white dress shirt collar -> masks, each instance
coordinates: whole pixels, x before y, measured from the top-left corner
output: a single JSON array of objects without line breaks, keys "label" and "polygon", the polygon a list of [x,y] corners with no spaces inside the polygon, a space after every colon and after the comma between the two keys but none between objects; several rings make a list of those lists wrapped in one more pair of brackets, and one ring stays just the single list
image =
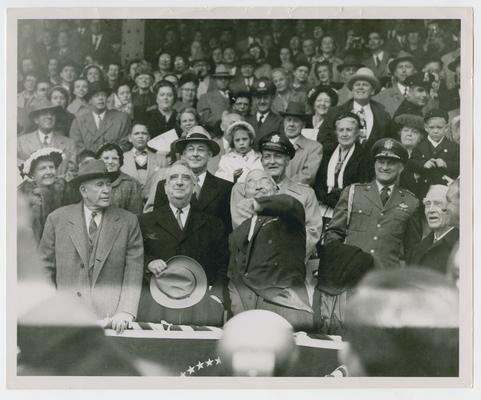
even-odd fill
[{"label": "white dress shirt collar", "polygon": [[196,177],[198,177],[198,186],[199,184],[200,188],[202,188],[206,177],[207,171],[206,171]]},{"label": "white dress shirt collar", "polygon": [[[85,218],[87,233],[89,230],[89,225],[91,220],[92,214],[92,210],[89,209],[84,202],[83,206]],[[97,227],[100,227],[100,223],[101,225],[103,211],[102,210],[98,210],[96,215],[95,217],[95,221],[97,225]]]},{"label": "white dress shirt collar", "polygon": [[[378,188],[378,192],[381,193],[382,188],[386,186],[386,185],[381,184],[381,183],[376,180],[376,183]],[[388,185],[389,191],[389,195],[391,195],[393,191],[394,185],[395,184],[390,184],[392,185]]]},{"label": "white dress shirt collar", "polygon": [[399,82],[397,82],[397,85],[399,90],[404,97],[404,93],[407,91],[408,87]]},{"label": "white dress shirt collar", "polygon": [[435,232],[433,235],[433,243],[435,243],[440,240],[444,237],[451,231],[454,229],[454,226],[452,226],[446,231],[440,235],[438,236],[437,237]]},{"label": "white dress shirt collar", "polygon": [[271,111],[267,111],[267,112],[263,114],[259,112],[256,113],[256,119],[258,122],[261,115],[265,116],[263,117],[263,121],[264,123],[267,118],[270,112]]},{"label": "white dress shirt collar", "polygon": [[47,140],[48,145],[51,145],[52,143],[52,138],[53,134],[52,132],[48,133],[44,133],[39,130],[38,129],[39,138],[41,143],[43,144],[45,139]]},{"label": "white dress shirt collar", "polygon": [[428,140],[435,148],[441,144],[444,139],[444,137],[440,140],[437,142],[433,140],[428,136],[427,138]]}]

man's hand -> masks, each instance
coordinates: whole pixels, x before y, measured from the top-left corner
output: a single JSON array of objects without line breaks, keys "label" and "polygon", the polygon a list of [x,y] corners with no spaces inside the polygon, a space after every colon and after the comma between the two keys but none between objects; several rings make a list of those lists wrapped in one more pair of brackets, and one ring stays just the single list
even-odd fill
[{"label": "man's hand", "polygon": [[437,167],[442,168],[447,168],[447,164],[446,163],[443,159],[439,158],[434,160],[437,166]]},{"label": "man's hand", "polygon": [[428,169],[436,167],[436,163],[434,159],[432,159],[428,160],[424,165],[424,168]]},{"label": "man's hand", "polygon": [[233,174],[234,184],[239,179],[243,172],[243,169],[241,168],[234,170]]},{"label": "man's hand", "polygon": [[238,202],[237,207],[243,218],[249,218],[253,216],[254,212],[254,202],[252,198],[246,198]]},{"label": "man's hand", "polygon": [[129,322],[133,322],[133,317],[131,314],[124,312],[120,312],[113,316],[111,322],[112,329],[114,329],[117,333],[118,334],[122,333],[127,327]]},{"label": "man's hand", "polygon": [[158,259],[150,262],[147,267],[150,272],[157,278],[159,278],[161,273],[167,268],[167,266],[166,262],[160,259]]}]

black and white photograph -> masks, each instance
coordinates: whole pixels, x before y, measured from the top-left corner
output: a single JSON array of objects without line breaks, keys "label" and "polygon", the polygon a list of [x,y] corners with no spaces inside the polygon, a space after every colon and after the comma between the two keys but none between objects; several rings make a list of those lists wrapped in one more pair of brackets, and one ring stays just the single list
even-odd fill
[{"label": "black and white photograph", "polygon": [[104,389],[109,378],[136,377],[152,383],[166,381],[167,388],[223,385],[252,387],[263,381],[266,388],[287,387],[307,377],[314,388],[370,385],[378,379],[404,378],[397,387],[424,386],[466,387],[472,383],[472,144],[472,10],[463,8],[436,13],[434,8],[417,13],[367,13],[365,18],[307,8],[294,15],[279,7],[278,13],[254,11],[236,16],[235,8],[201,13],[159,8],[139,13],[58,9],[56,13],[9,10],[7,42],[8,101],[7,158],[8,183],[7,220],[14,237],[7,239],[7,318],[10,385],[14,388],[88,388],[90,378],[97,378],[96,387]]}]

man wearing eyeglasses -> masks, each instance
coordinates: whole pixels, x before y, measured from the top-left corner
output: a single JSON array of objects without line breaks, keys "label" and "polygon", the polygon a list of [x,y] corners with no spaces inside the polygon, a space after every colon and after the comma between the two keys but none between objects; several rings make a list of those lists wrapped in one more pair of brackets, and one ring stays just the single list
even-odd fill
[{"label": "man wearing eyeglasses", "polygon": [[446,275],[449,257],[453,248],[459,239],[459,231],[452,223],[448,209],[447,195],[448,191],[448,186],[442,185],[432,185],[423,201],[424,207],[424,211],[428,226],[431,231],[419,244],[414,250],[412,255],[411,264],[429,268]]}]

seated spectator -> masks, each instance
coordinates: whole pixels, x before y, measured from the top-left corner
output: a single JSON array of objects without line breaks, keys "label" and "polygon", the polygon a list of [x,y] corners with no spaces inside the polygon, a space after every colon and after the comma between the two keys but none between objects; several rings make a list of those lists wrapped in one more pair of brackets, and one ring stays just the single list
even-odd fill
[{"label": "seated spectator", "polygon": [[410,264],[431,269],[443,275],[447,275],[449,258],[454,246],[459,242],[459,230],[453,225],[447,210],[447,197],[448,187],[444,185],[432,185],[429,189],[423,201],[424,207],[424,212],[430,232],[413,250],[409,262]]},{"label": "seated spectator", "polygon": [[47,67],[47,74],[49,81],[51,85],[59,85],[61,80],[58,72],[58,65],[59,63],[57,58],[53,57],[49,57]]},{"label": "seated spectator", "polygon": [[250,115],[252,99],[250,92],[233,92],[230,97],[231,108],[233,112],[240,114],[244,118]]},{"label": "seated spectator", "polygon": [[154,81],[153,75],[146,71],[139,71],[134,78],[134,82],[135,84],[132,89],[132,101],[134,109],[134,117],[140,117],[145,114],[146,110],[155,104],[156,96],[152,89],[152,85]]},{"label": "seated spectator", "polygon": [[196,95],[199,81],[196,76],[190,73],[186,73],[181,76],[178,84],[179,90],[179,95],[175,104],[174,108],[178,113],[186,108],[195,108],[197,101]]},{"label": "seated spectator", "polygon": [[76,116],[78,114],[89,110],[88,102],[86,101],[85,97],[88,91],[88,81],[82,77],[77,79],[73,83],[73,101],[67,106],[67,111]]},{"label": "seated spectator", "polygon": [[71,126],[76,116],[65,109],[69,103],[70,96],[68,91],[62,86],[55,86],[50,89],[47,98],[52,104],[52,105],[60,107],[56,119],[55,130],[63,135],[68,136],[70,131]]},{"label": "seated spectator", "polygon": [[216,85],[214,81],[210,75],[211,68],[210,59],[201,53],[191,60],[192,69],[196,75],[199,79],[199,85],[197,89],[197,100],[204,94],[212,90],[216,90]]},{"label": "seated spectator", "polygon": [[338,96],[335,90],[330,87],[321,85],[316,88],[311,89],[308,95],[307,100],[310,107],[312,111],[312,117],[307,119],[306,124],[306,128],[314,129],[319,130],[324,121],[327,114],[331,107],[335,107],[338,103]]},{"label": "seated spectator", "polygon": [[132,99],[132,95],[130,87],[127,83],[120,83],[115,87],[113,92],[107,101],[110,103],[109,109],[112,109],[128,114],[131,119],[133,119],[134,113],[134,109]]},{"label": "seated spectator", "polygon": [[233,182],[244,182],[247,175],[251,170],[263,168],[260,160],[262,156],[253,150],[253,145],[255,138],[255,132],[253,127],[245,121],[238,121],[230,125],[227,129],[225,136],[231,150],[220,158],[219,166],[215,176]]},{"label": "seated spectator", "polygon": [[367,47],[371,53],[370,56],[363,61],[364,66],[371,69],[374,73],[377,78],[380,79],[385,76],[389,73],[388,69],[388,65],[391,58],[390,54],[384,50],[384,38],[382,32],[379,30],[371,29],[367,34]]},{"label": "seated spectator", "polygon": [[227,43],[227,47],[224,48],[222,54],[222,62],[226,67],[229,71],[231,75],[235,76],[238,75],[238,67],[236,63],[237,59],[237,56],[234,48],[229,46],[231,45]]},{"label": "seated spectator", "polygon": [[185,137],[191,128],[199,124],[199,116],[195,108],[191,107],[187,107],[178,112],[177,118],[177,123],[180,130],[180,137]]},{"label": "seated spectator", "polygon": [[46,147],[33,152],[29,158],[20,166],[22,176],[27,178],[18,186],[18,192],[23,194],[27,197],[31,212],[31,225],[37,245],[40,242],[47,217],[54,210],[64,205],[66,187],[66,183],[64,179],[57,177],[57,170],[63,160],[63,155],[61,150],[50,147]]},{"label": "seated spectator", "polygon": [[276,114],[282,111],[286,111],[289,102],[293,102],[306,103],[306,93],[302,91],[295,91],[290,87],[289,83],[289,79],[286,72],[282,69],[278,68],[274,68],[272,72],[272,81],[276,89],[274,97],[272,103],[272,109]]},{"label": "seated spectator", "polygon": [[420,174],[420,185],[419,196],[424,197],[428,190],[429,186],[436,184],[447,184],[449,179],[454,179],[459,176],[460,169],[460,154],[459,145],[450,141],[446,136],[446,132],[448,128],[448,116],[446,112],[442,110],[431,110],[424,118],[424,127],[427,133],[427,137],[423,139],[413,151],[409,164],[415,173]]},{"label": "seated spectator", "polygon": [[238,64],[238,68],[241,72],[231,82],[229,87],[231,91],[235,93],[242,92],[250,92],[255,85],[258,79],[254,74],[255,70],[256,62],[254,58],[249,55],[245,55],[239,60]]},{"label": "seated spectator", "polygon": [[288,47],[281,47],[279,50],[279,67],[289,73],[293,72],[294,68],[294,64],[292,60],[292,56],[291,51]]},{"label": "seated spectator", "polygon": [[78,67],[76,63],[71,60],[66,59],[59,65],[60,86],[61,86],[71,94],[73,89],[73,84],[77,76],[77,69]]},{"label": "seated spectator", "polygon": [[458,292],[455,286],[443,276],[431,271],[410,268],[380,270],[372,272],[362,281],[349,301],[345,317],[347,328],[346,338],[350,345],[339,353],[339,361],[346,366],[349,376],[416,377],[457,377],[459,373],[459,305]]},{"label": "seated spectator", "polygon": [[145,115],[151,137],[153,138],[162,134],[172,129],[175,129],[176,125],[177,112],[174,108],[174,104],[176,101],[177,91],[172,83],[164,80],[157,83],[154,87],[154,91],[156,94],[156,104],[148,109]]},{"label": "seated spectator", "polygon": [[262,47],[259,43],[253,43],[249,46],[248,53],[253,59],[255,63],[255,67],[254,74],[257,79],[264,78],[271,78],[271,65],[267,63],[266,59],[266,55]]},{"label": "seated spectator", "polygon": [[345,103],[352,98],[351,90],[346,86],[352,76],[356,73],[358,69],[365,65],[361,64],[355,54],[346,54],[342,63],[337,66],[337,71],[339,75],[339,79],[343,86],[337,90],[337,94],[339,99],[338,104],[341,105]]},{"label": "seated spectator", "polygon": [[331,62],[324,60],[316,63],[312,67],[311,72],[309,78],[309,82],[311,87],[315,87],[320,85],[325,86],[329,86],[337,90],[341,88],[343,85],[342,83],[333,81],[333,72]]},{"label": "seated spectator", "polygon": [[147,127],[145,123],[141,121],[134,121],[131,132],[129,136],[129,140],[133,147],[128,151],[123,154],[123,164],[120,168],[121,172],[125,173],[140,183],[142,188],[142,196],[145,201],[147,199],[155,179],[155,175],[163,168],[167,168],[168,162],[165,154],[156,153],[146,145],[150,139],[150,135]]},{"label": "seated spectator", "polygon": [[308,83],[309,72],[311,68],[311,65],[305,62],[303,63],[298,63],[295,68],[293,72],[293,80],[290,86],[293,91],[298,92],[302,92],[306,93],[311,89],[309,82]]},{"label": "seated spectator", "polygon": [[188,71],[188,66],[185,57],[182,55],[178,54],[174,57],[173,70],[174,73],[180,81],[182,75]]},{"label": "seated spectator", "polygon": [[[222,326],[224,305],[227,301],[226,290],[227,279],[226,272],[228,259],[227,238],[223,223],[220,219],[192,205],[191,200],[194,194],[197,178],[185,161],[176,161],[165,173],[166,179],[162,184],[165,190],[166,201],[152,212],[144,214],[139,219],[144,240],[145,262],[145,276],[139,308],[139,321],[159,322],[163,320],[176,324],[189,324]],[[202,300],[196,302],[186,295],[186,301],[174,305],[176,298],[172,295],[170,303],[156,301],[156,293],[162,291],[174,294],[168,287],[170,273],[185,283],[186,277],[168,262],[175,256],[187,256],[196,261],[195,271],[184,263],[185,267],[199,279],[202,277],[196,271],[199,265],[205,274],[203,280],[208,286],[208,296],[201,296]]]},{"label": "seated spectator", "polygon": [[104,80],[104,73],[102,69],[99,65],[95,64],[90,64],[86,66],[85,66],[82,72],[82,76],[86,78],[89,83],[92,84],[98,82],[103,82]]},{"label": "seated spectator", "polygon": [[28,108],[31,104],[31,103],[35,98],[35,92],[37,81],[37,76],[32,72],[24,75],[23,86],[23,91],[17,95],[17,108],[23,109],[24,108]]},{"label": "seated spectator", "polygon": [[320,39],[320,43],[318,51],[319,55],[315,59],[316,62],[328,61],[331,65],[332,70],[334,74],[332,79],[336,82],[340,81],[337,73],[337,66],[342,64],[342,60],[335,56],[337,48],[334,37],[329,34],[324,34]]},{"label": "seated spectator", "polygon": [[154,73],[154,83],[158,82],[164,79],[165,75],[171,72],[172,68],[172,58],[170,54],[165,52],[160,52],[159,56],[158,57],[158,62],[157,66],[158,68]]},{"label": "seated spectator", "polygon": [[351,184],[366,181],[366,176],[367,160],[364,152],[357,140],[359,135],[360,127],[360,121],[356,114],[351,113],[347,113],[339,116],[335,122],[336,130],[337,143],[325,146],[323,149],[322,160],[315,179],[314,188],[319,201],[323,218],[323,226],[327,226],[332,217],[334,208],[339,200],[342,190]]},{"label": "seated spectator", "polygon": [[106,82],[110,89],[114,90],[115,88],[119,86],[120,82],[120,78],[121,66],[120,64],[114,61],[110,61],[107,66],[107,70],[105,74],[106,80]]}]

